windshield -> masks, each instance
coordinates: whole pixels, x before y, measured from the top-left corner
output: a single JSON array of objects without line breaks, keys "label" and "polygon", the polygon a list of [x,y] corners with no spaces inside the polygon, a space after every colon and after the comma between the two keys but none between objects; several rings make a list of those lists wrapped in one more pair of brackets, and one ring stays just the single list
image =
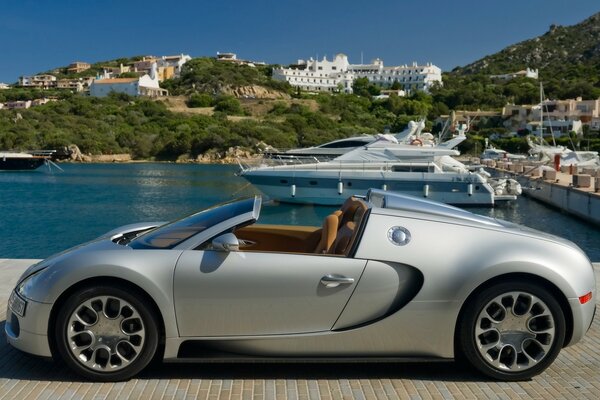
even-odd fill
[{"label": "windshield", "polygon": [[255,198],[248,198],[246,199],[238,200],[216,206],[191,215],[153,230],[134,239],[129,245],[132,249],[171,249],[195,235],[215,225],[239,215],[254,211]]}]

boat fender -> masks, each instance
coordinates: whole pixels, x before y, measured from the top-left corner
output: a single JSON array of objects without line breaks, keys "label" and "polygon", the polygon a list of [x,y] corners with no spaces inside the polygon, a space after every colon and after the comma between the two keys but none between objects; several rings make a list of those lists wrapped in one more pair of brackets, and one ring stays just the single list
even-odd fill
[{"label": "boat fender", "polygon": [[468,195],[471,196],[473,195],[473,184],[469,184],[468,187],[467,192],[468,190]]},{"label": "boat fender", "polygon": [[429,185],[424,185],[423,190],[423,196],[425,197],[429,197]]},{"label": "boat fender", "polygon": [[507,187],[508,193],[517,195],[521,195],[522,193],[522,188],[519,182],[513,179],[509,179],[508,182]]},{"label": "boat fender", "polygon": [[343,193],[343,182],[341,181],[339,181],[337,185],[338,194],[342,195],[341,194]]},{"label": "boat fender", "polygon": [[296,193],[296,186],[297,185],[293,184],[291,186],[291,196],[294,197],[295,197]]},{"label": "boat fender", "polygon": [[385,191],[387,191],[387,185],[385,184],[382,185],[382,190]]}]

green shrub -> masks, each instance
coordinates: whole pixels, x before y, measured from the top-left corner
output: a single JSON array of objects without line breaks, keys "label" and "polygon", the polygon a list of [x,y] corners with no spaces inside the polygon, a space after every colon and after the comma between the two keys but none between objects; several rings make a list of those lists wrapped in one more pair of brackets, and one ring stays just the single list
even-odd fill
[{"label": "green shrub", "polygon": [[191,108],[204,107],[209,107],[213,106],[214,101],[212,96],[206,93],[193,93],[189,98],[187,102],[187,106]]}]

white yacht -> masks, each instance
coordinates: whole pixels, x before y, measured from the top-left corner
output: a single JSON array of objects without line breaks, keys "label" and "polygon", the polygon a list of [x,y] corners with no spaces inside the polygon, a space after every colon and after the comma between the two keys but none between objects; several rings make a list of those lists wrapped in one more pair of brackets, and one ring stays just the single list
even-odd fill
[{"label": "white yacht", "polygon": [[497,148],[490,144],[486,137],[485,142],[486,146],[480,157],[483,160],[524,160],[527,158],[525,155],[517,154],[513,154],[506,151],[502,149]]},{"label": "white yacht", "polygon": [[[362,134],[362,135],[346,138],[336,140],[319,145],[305,148],[290,149],[282,153],[270,153],[271,158],[313,157],[321,161],[335,158],[359,147],[367,145],[376,141],[379,135]],[[403,131],[393,135],[398,142],[405,142],[413,138],[420,137],[422,131],[425,127],[425,120],[410,121],[406,129]]]},{"label": "white yacht", "polygon": [[539,160],[546,163],[553,161],[556,155],[560,155],[560,165],[571,165],[583,167],[600,168],[600,159],[597,151],[573,151],[563,146],[552,146],[540,140],[536,143],[529,137],[526,138],[530,147],[529,153],[538,156]]},{"label": "white yacht", "polygon": [[521,192],[521,188],[517,181],[504,179],[491,179],[486,172],[470,172],[463,164],[451,157],[460,153],[448,147],[438,146],[430,147],[409,145],[390,142],[385,136],[372,143],[356,149],[327,162],[297,163],[284,163],[280,165],[263,165],[252,168],[240,164],[241,170],[239,174],[272,199],[283,202],[334,205],[341,204],[348,195],[365,195],[369,188],[378,188],[427,198],[454,205],[492,206],[499,200],[515,200]]}]

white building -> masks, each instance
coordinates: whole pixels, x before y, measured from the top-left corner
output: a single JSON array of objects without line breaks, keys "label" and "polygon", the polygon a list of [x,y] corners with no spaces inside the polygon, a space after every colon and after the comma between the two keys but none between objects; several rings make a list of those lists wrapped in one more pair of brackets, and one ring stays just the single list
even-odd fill
[{"label": "white building", "polygon": [[192,56],[181,53],[183,54],[171,56],[162,56],[157,62],[159,68],[172,67],[174,68],[174,76],[179,77],[181,73],[182,66],[187,62],[191,60]]},{"label": "white building", "polygon": [[[557,138],[575,131],[575,134],[580,135],[583,133],[583,123],[579,120],[543,120],[541,135],[545,137],[553,136]],[[525,126],[534,136],[540,136],[540,121],[531,121]]]},{"label": "white building", "polygon": [[118,93],[124,93],[134,97],[141,96],[157,97],[168,95],[168,91],[164,89],[160,88],[157,73],[157,66],[154,62],[150,75],[144,75],[138,78],[123,78],[101,79],[95,79],[90,86],[90,95],[94,97],[107,97],[111,92]]},{"label": "white building", "polygon": [[254,61],[241,59],[237,58],[236,53],[228,52],[217,52],[216,59],[218,61],[224,62],[228,62],[240,65],[246,65],[251,67],[255,67],[257,65],[266,65],[266,63],[262,61]]},{"label": "white building", "polygon": [[47,74],[40,74],[42,75],[28,76],[21,76],[19,79],[19,86],[28,87],[37,87],[45,89],[53,87],[56,87],[57,78],[55,76]]},{"label": "white building", "polygon": [[429,63],[420,66],[415,63],[408,65],[385,67],[381,59],[374,59],[371,64],[350,64],[346,55],[338,53],[331,62],[324,57],[321,61],[312,59],[307,61],[301,60],[288,68],[273,69],[273,78],[279,80],[285,80],[293,86],[308,91],[340,91],[351,93],[353,80],[365,77],[371,82],[385,88],[391,87],[395,81],[399,83],[402,90],[409,94],[417,90],[428,91],[436,81],[442,83],[441,69]]},{"label": "white building", "polygon": [[491,79],[504,80],[510,80],[514,79],[518,77],[524,77],[534,79],[538,79],[539,74],[538,73],[538,69],[533,70],[535,69],[526,68],[526,70],[522,70],[517,72],[507,74],[497,75],[491,75],[490,77]]},{"label": "white building", "polygon": [[381,59],[376,59],[370,64],[349,65],[349,72],[354,73],[357,78],[366,77],[373,83],[383,87],[390,87],[394,82],[398,82],[403,90],[407,93],[411,93],[415,91],[423,91],[428,92],[435,82],[442,83],[441,69],[430,63],[423,65],[419,65],[415,62],[411,65],[385,67]]},{"label": "white building", "polygon": [[17,101],[10,101],[5,103],[5,108],[10,110],[13,109],[27,109],[31,107],[32,105],[32,101],[30,100],[19,100]]},{"label": "white building", "polygon": [[0,82],[0,90],[8,89],[11,87],[8,84]]}]

